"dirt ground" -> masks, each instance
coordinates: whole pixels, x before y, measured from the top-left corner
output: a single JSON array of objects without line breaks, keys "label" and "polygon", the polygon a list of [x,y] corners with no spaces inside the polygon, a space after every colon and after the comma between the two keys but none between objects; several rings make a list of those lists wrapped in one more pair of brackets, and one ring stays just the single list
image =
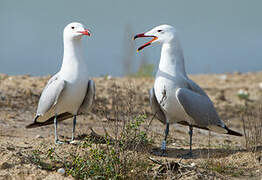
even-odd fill
[{"label": "dirt ground", "polygon": [[[54,171],[46,171],[31,163],[24,158],[29,152],[42,146],[49,147],[54,147],[66,151],[73,146],[69,144],[59,145],[54,145],[54,129],[52,125],[33,129],[25,129],[25,126],[32,122],[35,114],[39,97],[43,88],[50,77],[34,77],[26,75],[18,76],[11,76],[0,74],[0,179],[72,179],[71,176],[65,177]],[[181,160],[183,163],[190,164],[197,167],[203,167],[207,159],[211,159],[213,164],[218,164],[224,167],[232,167],[233,172],[229,174],[210,168],[210,172],[214,174],[213,179],[262,179],[262,165],[260,161],[261,151],[256,148],[256,152],[246,151],[245,137],[237,137],[218,134],[202,130],[194,129],[193,142],[193,159]],[[214,103],[218,113],[230,128],[243,133],[242,120],[242,110],[244,106],[244,101],[237,96],[238,91],[242,89],[249,93],[247,104],[255,111],[260,105],[262,98],[262,87],[259,86],[262,81],[262,72],[241,74],[240,73],[226,74],[197,75],[189,76],[205,90]],[[96,100],[92,112],[84,116],[79,116],[77,120],[76,135],[79,137],[84,134],[90,134],[90,127],[98,134],[103,134],[105,127],[110,134],[113,124],[109,119],[114,119],[114,115],[110,111],[112,104],[117,102],[112,100],[112,92],[115,88],[120,93],[126,89],[132,89],[134,94],[134,112],[143,112],[152,117],[149,103],[148,90],[153,86],[154,78],[105,78],[94,78],[96,85]],[[171,126],[167,144],[168,150],[167,157],[158,157],[145,151],[145,155],[157,159],[164,159],[178,161],[177,155],[183,153],[187,153],[189,137],[187,133],[188,127],[175,124]],[[159,148],[164,134],[164,126],[155,119],[150,127],[150,131],[154,140],[153,148]],[[58,130],[60,137],[65,140],[69,140],[71,137],[72,119],[59,123]],[[190,179],[194,177],[189,175],[183,178]],[[259,115],[253,115],[253,118],[259,118]],[[124,96],[120,101],[125,101]],[[198,176],[193,179],[201,179]]]}]

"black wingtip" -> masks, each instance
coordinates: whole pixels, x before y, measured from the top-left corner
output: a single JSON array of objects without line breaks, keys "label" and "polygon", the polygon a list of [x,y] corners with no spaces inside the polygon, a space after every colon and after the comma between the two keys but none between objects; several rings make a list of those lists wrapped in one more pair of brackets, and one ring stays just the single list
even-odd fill
[{"label": "black wingtip", "polygon": [[237,132],[230,129],[226,126],[225,125],[225,129],[228,131],[227,134],[237,136],[244,136],[242,134]]},{"label": "black wingtip", "polygon": [[36,115],[34,119],[34,122],[26,126],[25,128],[29,129],[32,128],[39,127],[41,123],[38,123],[36,120],[38,119],[39,115]]},{"label": "black wingtip", "polygon": [[[50,118],[43,122],[37,122],[37,120],[39,116],[38,114],[34,119],[34,122],[26,126],[27,129],[34,128],[35,128],[48,125],[53,124],[54,120],[54,116],[50,117]],[[70,113],[66,112],[61,114],[60,113],[57,117],[57,121],[59,121],[57,122],[65,120],[74,116]]]},{"label": "black wingtip", "polygon": [[34,123],[36,122],[33,123],[28,125],[24,128],[29,129],[39,127],[41,126],[41,123]]}]

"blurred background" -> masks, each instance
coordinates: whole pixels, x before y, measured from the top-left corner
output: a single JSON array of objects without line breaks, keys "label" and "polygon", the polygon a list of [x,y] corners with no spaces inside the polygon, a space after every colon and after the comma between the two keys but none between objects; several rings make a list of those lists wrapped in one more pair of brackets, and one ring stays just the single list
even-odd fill
[{"label": "blurred background", "polygon": [[94,1],[86,0],[69,1],[59,0],[47,0],[43,1],[29,0],[0,0],[0,73],[6,73],[10,75],[27,74],[38,76],[53,74],[58,71],[62,62],[63,49],[62,38],[63,28],[70,22],[77,21],[86,25],[91,31],[93,36],[84,40],[86,58],[91,76],[102,76],[106,75],[119,76],[137,73],[144,67],[151,73],[151,69],[154,73],[158,65],[161,50],[158,44],[137,53],[135,49],[149,39],[132,40],[133,34],[144,32],[158,25],[165,24],[173,25],[178,31],[183,47],[187,72],[192,74],[207,73],[214,73],[260,71],[262,66],[262,21],[261,0],[222,0],[218,1],[202,0],[189,0],[185,1],[177,0],[168,0],[160,1],[154,0],[148,1],[134,0],[130,1],[124,0],[98,0]]}]

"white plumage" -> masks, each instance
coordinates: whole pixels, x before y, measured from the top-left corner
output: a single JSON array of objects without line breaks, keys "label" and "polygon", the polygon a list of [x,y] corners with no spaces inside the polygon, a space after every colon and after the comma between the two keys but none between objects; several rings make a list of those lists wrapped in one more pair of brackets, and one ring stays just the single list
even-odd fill
[{"label": "white plumage", "polygon": [[95,85],[93,81],[88,79],[88,73],[86,61],[83,56],[82,47],[82,36],[86,35],[90,36],[89,30],[85,29],[83,25],[79,23],[70,23],[65,27],[63,35],[64,44],[64,48],[63,61],[60,71],[51,78],[48,82],[41,95],[38,106],[36,116],[33,123],[27,126],[27,128],[30,128],[42,126],[50,124],[54,121],[55,129],[55,143],[62,143],[58,140],[56,131],[57,127],[57,121],[61,121],[74,116],[73,124],[72,141],[74,140],[74,136],[76,120],[76,116],[81,113],[88,110],[92,104],[95,94]]}]

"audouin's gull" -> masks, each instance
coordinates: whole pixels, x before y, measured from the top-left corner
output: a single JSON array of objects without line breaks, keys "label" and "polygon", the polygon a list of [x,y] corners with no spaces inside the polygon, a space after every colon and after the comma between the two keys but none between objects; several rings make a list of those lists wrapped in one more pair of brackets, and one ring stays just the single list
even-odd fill
[{"label": "audouin's gull", "polygon": [[162,44],[161,56],[158,70],[156,76],[154,86],[150,91],[150,102],[153,113],[155,113],[157,118],[163,123],[166,124],[165,137],[162,143],[162,155],[166,153],[166,141],[169,130],[169,124],[173,123],[177,123],[189,126],[190,144],[190,152],[182,157],[192,157],[192,139],[193,127],[209,130],[219,133],[238,136],[242,136],[241,134],[229,129],[219,117],[214,107],[212,102],[207,95],[196,83],[189,79],[185,71],[183,51],[178,38],[177,33],[175,28],[169,25],[162,25],[154,28],[148,32],[136,35],[133,39],[144,37],[152,37],[152,40],[137,49],[138,51],[151,44],[157,42]]},{"label": "audouin's gull", "polygon": [[57,125],[58,121],[62,121],[69,118],[73,117],[73,121],[72,138],[70,142],[74,142],[74,137],[76,121],[76,116],[83,113],[87,112],[90,108],[93,102],[95,95],[95,85],[94,81],[88,79],[88,74],[87,65],[82,52],[82,36],[85,35],[90,36],[90,32],[80,23],[75,22],[67,25],[64,29],[63,37],[64,43],[64,49],[63,62],[60,71],[56,74],[49,80],[42,93],[39,101],[36,115],[32,124],[25,127],[29,128],[33,128],[48,125],[54,123],[55,131],[55,144],[61,144],[62,142],[58,140],[57,131]]}]

